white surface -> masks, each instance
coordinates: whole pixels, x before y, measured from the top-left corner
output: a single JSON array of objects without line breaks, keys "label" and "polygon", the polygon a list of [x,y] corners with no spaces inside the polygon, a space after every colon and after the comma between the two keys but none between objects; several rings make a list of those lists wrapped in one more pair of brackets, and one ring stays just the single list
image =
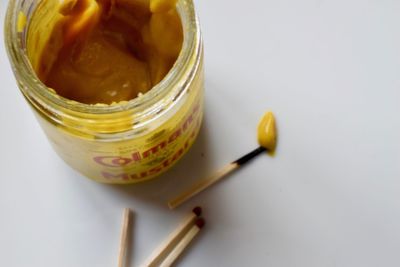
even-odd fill
[{"label": "white surface", "polygon": [[[0,162],[0,266],[15,267],[28,266],[87,267],[115,266],[122,210],[126,206],[136,211],[133,233],[132,266],[138,266],[178,223],[191,207],[197,204],[203,205],[208,225],[180,262],[178,266],[202,267],[206,266],[239,267],[246,266],[303,267],[338,266],[343,267],[400,266],[400,87],[400,2],[393,0],[319,0],[245,1],[221,0],[217,1],[197,1],[205,41],[206,61],[206,117],[200,137],[190,153],[171,171],[157,180],[137,186],[117,187],[96,184],[73,171],[55,155],[16,86],[1,42],[0,49],[0,75],[1,79],[0,102],[1,147]],[[267,109],[272,109],[276,114],[279,125],[279,144],[275,159],[263,156],[178,210],[170,213],[164,201],[179,190],[256,146],[255,129],[260,116]],[[4,18],[5,0],[0,0],[0,20]]]}]

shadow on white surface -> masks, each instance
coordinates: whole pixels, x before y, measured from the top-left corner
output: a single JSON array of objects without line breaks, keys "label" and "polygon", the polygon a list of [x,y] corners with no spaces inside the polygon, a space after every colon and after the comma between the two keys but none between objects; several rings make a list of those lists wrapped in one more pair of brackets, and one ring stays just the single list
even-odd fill
[{"label": "shadow on white surface", "polygon": [[212,158],[208,156],[210,149],[208,140],[209,138],[209,134],[207,128],[207,119],[205,118],[197,139],[192,147],[184,157],[171,169],[164,174],[152,180],[141,183],[129,185],[105,185],[108,191],[119,195],[123,195],[129,198],[144,202],[147,204],[166,207],[167,200],[188,186],[196,180],[203,178],[208,172]]}]

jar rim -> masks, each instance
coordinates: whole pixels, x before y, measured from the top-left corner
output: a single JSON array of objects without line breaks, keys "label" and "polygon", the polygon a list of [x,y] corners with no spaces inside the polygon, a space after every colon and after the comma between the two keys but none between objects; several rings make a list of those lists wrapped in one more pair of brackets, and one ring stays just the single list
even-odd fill
[{"label": "jar rim", "polygon": [[40,81],[32,67],[28,58],[26,48],[24,44],[26,33],[18,32],[17,25],[20,8],[26,0],[10,0],[7,11],[5,22],[5,37],[7,50],[14,73],[18,81],[20,89],[26,98],[42,105],[51,105],[52,109],[61,109],[67,113],[80,113],[93,115],[112,114],[128,111],[133,114],[145,116],[151,114],[158,113],[162,110],[166,110],[169,107],[160,107],[158,104],[168,99],[175,101],[179,98],[187,88],[190,80],[196,71],[198,64],[193,69],[193,62],[198,62],[202,49],[202,42],[198,18],[197,18],[192,0],[179,0],[177,6],[178,12],[181,18],[184,38],[182,48],[176,61],[171,69],[161,81],[147,92],[141,96],[122,103],[110,104],[87,104],[71,100],[63,97],[59,95]]}]

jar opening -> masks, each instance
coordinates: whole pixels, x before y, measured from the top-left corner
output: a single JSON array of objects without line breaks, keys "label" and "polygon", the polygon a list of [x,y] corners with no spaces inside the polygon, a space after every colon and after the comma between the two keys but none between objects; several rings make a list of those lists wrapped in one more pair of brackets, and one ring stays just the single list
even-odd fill
[{"label": "jar opening", "polygon": [[27,54],[32,66],[40,80],[47,86],[54,89],[58,95],[73,101],[89,104],[119,104],[143,95],[162,80],[172,67],[180,53],[183,41],[182,24],[176,8],[175,0],[165,0],[158,2],[151,1],[151,6],[147,1],[105,0],[47,0],[41,2],[34,11],[28,30],[27,41]]},{"label": "jar opening", "polygon": [[[50,105],[50,109],[62,109],[66,112],[93,114],[109,114],[127,111],[136,114],[140,117],[142,115],[159,113],[166,109],[169,103],[177,99],[187,89],[187,84],[194,72],[191,66],[198,58],[201,53],[201,39],[199,27],[193,4],[191,0],[180,0],[177,5],[177,9],[181,19],[184,39],[181,51],[174,65],[164,78],[147,92],[138,98],[134,98],[128,101],[109,105],[105,104],[92,105],[69,100],[69,99],[62,97],[46,86],[39,80],[31,65],[27,55],[27,50],[26,43],[30,20],[38,3],[34,1],[10,0],[6,18],[6,25],[11,25],[5,29],[6,43],[11,63],[19,84],[21,90],[27,99],[41,105]],[[25,27],[21,27],[21,14],[25,15],[26,23]]]}]

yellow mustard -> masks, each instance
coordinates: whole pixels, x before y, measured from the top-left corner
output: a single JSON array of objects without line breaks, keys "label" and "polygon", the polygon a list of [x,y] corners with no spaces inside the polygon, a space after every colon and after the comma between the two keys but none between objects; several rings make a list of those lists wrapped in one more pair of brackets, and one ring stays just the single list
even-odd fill
[{"label": "yellow mustard", "polygon": [[[31,56],[34,68],[39,78],[48,86],[53,89],[60,95],[66,98],[89,104],[103,103],[110,104],[114,102],[127,101],[145,93],[162,80],[174,64],[181,50],[183,38],[181,23],[173,1],[166,0],[148,3],[136,0],[65,0],[60,3],[59,10],[59,18],[55,21],[48,40],[43,45],[37,42],[38,34],[29,34],[28,51],[29,55],[40,53],[39,57]],[[33,14],[32,21],[40,26],[42,17]],[[151,9],[155,9],[158,13],[152,13]]]},{"label": "yellow mustard", "polygon": [[272,112],[268,111],[263,116],[258,124],[257,133],[258,142],[260,146],[265,148],[269,153],[273,153],[275,150],[277,142],[277,132],[276,127],[275,118]]}]

